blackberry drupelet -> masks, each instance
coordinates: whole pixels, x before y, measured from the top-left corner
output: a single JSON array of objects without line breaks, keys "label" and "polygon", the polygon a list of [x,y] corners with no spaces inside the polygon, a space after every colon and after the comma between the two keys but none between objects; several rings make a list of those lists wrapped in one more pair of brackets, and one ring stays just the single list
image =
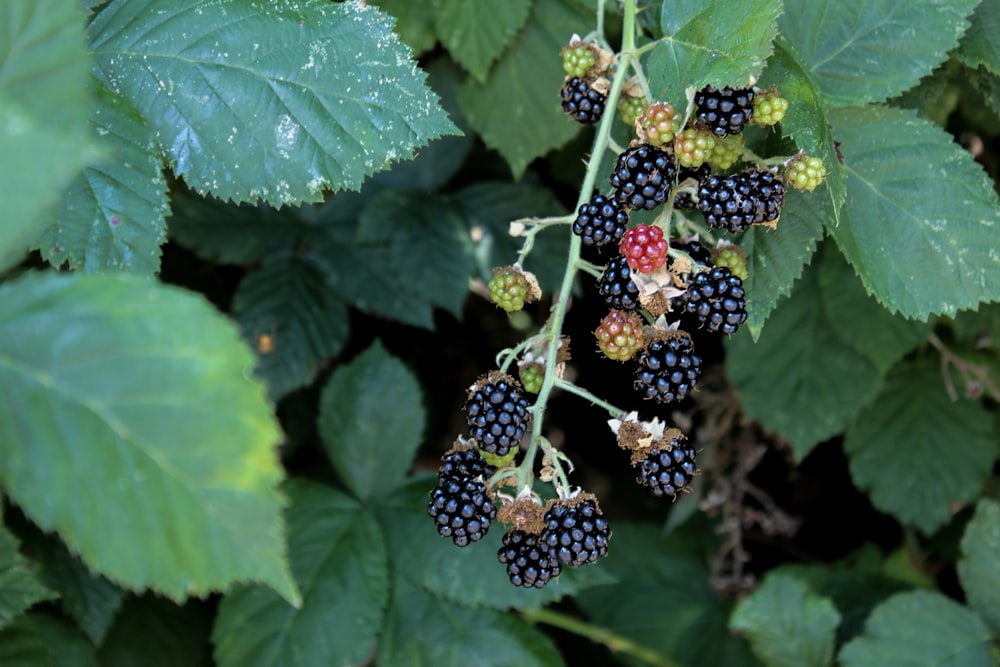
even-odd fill
[{"label": "blackberry drupelet", "polygon": [[711,332],[720,331],[728,336],[734,334],[747,318],[745,294],[742,280],[725,267],[714,267],[711,269],[697,274],[692,277],[684,297],[686,312],[695,314],[703,325]]},{"label": "blackberry drupelet", "polygon": [[578,122],[585,124],[593,124],[599,122],[606,106],[607,99],[605,95],[591,87],[589,80],[576,77],[571,77],[564,85],[561,91],[563,110]]},{"label": "blackberry drupelet", "polygon": [[467,449],[453,449],[444,455],[438,471],[439,480],[450,477],[461,478],[466,477],[487,479],[494,474],[496,468],[488,463],[483,457],[477,448],[471,447]]},{"label": "blackberry drupelet", "polygon": [[707,86],[695,94],[696,111],[695,116],[697,122],[706,127],[717,137],[724,137],[730,134],[740,134],[753,117],[753,105],[755,94],[752,88],[732,88],[727,86],[720,90],[712,86]]},{"label": "blackberry drupelet", "polygon": [[530,424],[527,399],[523,396],[520,384],[513,377],[500,373],[492,373],[479,381],[471,388],[466,405],[467,417],[471,437],[476,441],[481,449],[501,457],[506,455],[512,447],[516,447]]},{"label": "blackberry drupelet", "polygon": [[657,206],[665,203],[670,194],[677,171],[674,159],[666,152],[647,144],[639,144],[628,149],[619,155],[615,168],[609,180],[615,190],[613,198],[627,208],[634,210],[646,209],[651,210]]},{"label": "blackberry drupelet", "polygon": [[783,184],[771,172],[751,169],[740,173],[726,176],[711,175],[702,184],[698,191],[698,209],[703,215],[707,224],[714,228],[725,228],[734,234],[742,233],[751,225],[775,221],[779,218],[784,192]]},{"label": "blackberry drupelet", "polygon": [[544,516],[545,526],[541,534],[541,541],[548,546],[552,554],[564,564],[575,567],[595,562],[606,555],[611,534],[610,527],[596,503],[596,499],[589,495],[574,504],[572,500],[553,503]]},{"label": "blackberry drupelet", "polygon": [[635,371],[635,386],[643,393],[645,398],[654,400],[660,403],[669,403],[682,400],[695,388],[701,371],[702,360],[694,351],[693,343],[686,333],[681,332],[670,336],[651,340],[639,354]]},{"label": "blackberry drupelet", "polygon": [[700,242],[696,240],[692,240],[687,242],[674,244],[674,248],[682,250],[688,254],[695,263],[707,266],[711,266],[711,251]]},{"label": "blackberry drupelet", "polygon": [[584,244],[589,246],[600,247],[610,244],[619,244],[629,222],[629,214],[618,202],[600,194],[594,194],[588,203],[581,205],[572,227],[573,233],[581,237]]},{"label": "blackberry drupelet", "polygon": [[631,279],[631,270],[625,257],[620,255],[609,261],[598,283],[598,292],[612,309],[623,311],[633,311],[639,308],[639,291],[637,286]]},{"label": "blackberry drupelet", "polygon": [[539,534],[526,532],[522,530],[514,529],[505,534],[502,539],[502,545],[497,554],[499,562],[506,565],[508,577],[513,585],[528,588],[542,588],[553,578],[561,573],[561,564],[547,545],[539,540]]},{"label": "blackberry drupelet", "polygon": [[653,447],[638,464],[637,482],[647,487],[654,496],[676,498],[677,494],[687,488],[697,472],[695,461],[696,453],[694,447],[681,437],[672,440],[665,446]]},{"label": "blackberry drupelet", "polygon": [[435,520],[439,534],[445,537],[450,537],[457,546],[463,547],[472,542],[477,542],[484,537],[496,515],[496,509],[487,492],[484,481],[478,477],[462,476],[439,477],[438,485],[431,491],[431,500],[427,508],[428,514]]}]

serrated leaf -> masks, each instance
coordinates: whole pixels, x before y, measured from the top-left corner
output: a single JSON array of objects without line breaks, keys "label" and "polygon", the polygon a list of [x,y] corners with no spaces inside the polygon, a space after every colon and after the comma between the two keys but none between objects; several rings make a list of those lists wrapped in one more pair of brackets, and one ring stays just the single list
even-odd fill
[{"label": "serrated leaf", "polygon": [[839,433],[876,394],[880,378],[877,368],[852,346],[838,336],[822,303],[817,268],[813,266],[806,270],[789,297],[777,306],[756,343],[745,335],[738,335],[729,340],[727,347],[727,366],[731,380],[738,390],[747,414],[761,421],[766,428],[779,432],[790,441],[796,460],[801,460],[817,444]]},{"label": "serrated leaf", "polygon": [[988,177],[969,154],[940,129],[905,109],[870,108],[837,110],[831,114],[836,136],[841,140],[848,177],[848,200],[841,212],[841,225],[828,229],[871,293],[890,310],[921,321],[934,314],[953,314],[959,309],[975,307],[979,302],[1000,300],[1000,251],[996,243],[1000,218],[1000,203]]},{"label": "serrated leaf", "polygon": [[2,628],[37,602],[58,597],[57,593],[50,589],[42,582],[29,562],[19,551],[19,540],[0,524],[0,628]]},{"label": "serrated leaf", "polygon": [[995,74],[1000,74],[1000,47],[996,42],[996,35],[1000,34],[1000,3],[996,0],[982,0],[977,6],[970,19],[970,25],[963,37],[955,55],[960,61],[973,68],[982,66]]},{"label": "serrated leaf", "polygon": [[93,19],[89,28],[97,78],[142,111],[172,169],[197,191],[236,201],[264,201],[277,205],[322,200],[324,190],[358,189],[365,177],[413,155],[414,149],[436,137],[457,131],[437,105],[437,98],[424,84],[424,76],[410,59],[410,52],[391,31],[391,20],[365,3],[285,2],[221,4],[207,0],[177,3],[172,0],[116,0]]},{"label": "serrated leaf", "polygon": [[414,55],[418,56],[434,47],[437,41],[437,35],[435,30],[432,4],[433,0],[377,0],[371,3],[381,8],[396,19],[394,30],[399,36],[413,51]]},{"label": "serrated leaf", "polygon": [[401,483],[412,464],[413,456],[421,443],[426,416],[422,403],[422,392],[416,377],[403,363],[388,353],[377,340],[371,347],[350,362],[337,368],[325,386],[321,395],[318,425],[325,451],[345,484],[356,497],[364,501],[390,493]]},{"label": "serrated leaf", "polygon": [[311,667],[315,665],[361,665],[372,652],[389,597],[388,564],[385,544],[373,516],[355,501],[337,490],[311,482],[295,480],[288,487],[291,504],[288,510],[289,548],[292,571],[302,590],[304,605],[299,609],[294,608],[270,590],[260,586],[238,588],[223,598],[213,633],[216,660],[221,667]]},{"label": "serrated leaf", "polygon": [[650,54],[646,69],[651,90],[656,98],[669,100],[682,111],[687,105],[686,90],[690,88],[699,89],[708,84],[721,88],[727,85],[735,87],[746,86],[752,76],[759,75],[773,48],[772,43],[777,33],[777,18],[781,11],[781,0],[700,0],[681,4],[668,2],[662,4],[661,25],[664,34]]},{"label": "serrated leaf", "polygon": [[[509,45],[484,82],[480,83],[470,78],[459,91],[459,104],[469,122],[489,147],[495,149],[505,158],[516,180],[520,178],[533,160],[570,141],[580,130],[580,125],[569,118],[562,110],[559,92],[565,75],[558,54],[573,33],[586,34],[592,27],[593,15],[584,13],[561,0],[535,2],[526,26]],[[530,75],[525,69],[525,63],[531,63]]]},{"label": "serrated leaf", "polygon": [[209,638],[212,618],[204,603],[191,600],[182,607],[161,598],[145,596],[128,599],[99,649],[98,657],[102,667],[132,667],[136,665],[147,667],[212,667]]},{"label": "serrated leaf", "polygon": [[824,96],[825,103],[844,106],[884,101],[911,87],[946,59],[968,26],[967,18],[980,0],[955,0],[946,2],[862,0],[784,0],[784,12],[779,19],[779,29]]},{"label": "serrated leaf", "polygon": [[914,591],[896,595],[877,607],[867,621],[864,634],[845,645],[838,656],[843,667],[883,667],[890,665],[913,667],[991,667],[996,664],[990,649],[991,637],[982,620],[966,608],[938,593],[923,591]]},{"label": "serrated leaf", "polygon": [[107,157],[85,167],[64,192],[57,222],[37,242],[43,257],[55,266],[68,264],[69,268],[86,272],[123,271],[147,275],[159,272],[161,248],[166,239],[165,218],[169,212],[166,184],[152,135],[136,109],[125,99],[112,94],[98,84],[98,103],[92,121],[96,134],[95,141]]},{"label": "serrated leaf", "polygon": [[7,0],[0,8],[0,22],[5,26],[0,35],[0,116],[5,120],[0,126],[0,198],[4,203],[5,222],[0,227],[0,270],[21,258],[43,230],[51,223],[48,208],[57,202],[60,190],[86,161],[94,156],[87,129],[87,121],[91,108],[87,88],[90,57],[85,48],[84,17],[77,0]]},{"label": "serrated leaf", "polygon": [[995,633],[1000,632],[1000,564],[995,556],[1000,552],[1000,504],[990,499],[981,499],[972,520],[967,524],[961,544],[963,556],[957,565],[958,574],[970,606],[977,611]]},{"label": "serrated leaf", "polygon": [[[949,400],[938,362],[931,358],[898,365],[887,377],[879,394],[846,431],[844,445],[849,456],[852,478],[859,488],[868,492],[875,507],[929,535],[949,521],[955,503],[970,502],[979,496],[982,485],[989,476],[996,453],[996,435],[990,415],[974,402]],[[947,443],[947,456],[942,456],[941,443]]]},{"label": "serrated leaf", "polygon": [[43,530],[55,530],[92,569],[133,590],[153,589],[177,600],[226,588],[238,580],[264,581],[292,601],[299,598],[285,561],[278,486],[283,474],[276,458],[280,432],[260,384],[247,378],[253,359],[234,327],[201,298],[130,275],[48,276],[31,275],[0,287],[0,402],[11,417],[0,420],[0,483],[13,501]]},{"label": "serrated leaf", "polygon": [[469,0],[459,3],[448,0],[433,0],[434,21],[437,33],[450,55],[481,83],[485,81],[491,65],[500,55],[516,34],[527,22],[532,6],[532,0],[509,0],[499,4],[491,0]]},{"label": "serrated leaf", "polygon": [[269,258],[258,269],[243,277],[233,296],[232,309],[247,341],[257,350],[258,360],[255,371],[267,383],[272,400],[277,401],[291,391],[311,383],[323,362],[339,353],[348,336],[348,309],[329,287],[322,271],[306,258],[287,255]]},{"label": "serrated leaf", "polygon": [[76,629],[63,620],[44,614],[29,613],[21,616],[5,628],[0,631],[0,663],[5,667],[99,667],[94,649]]},{"label": "serrated leaf", "polygon": [[806,265],[810,262],[818,243],[823,238],[823,223],[829,211],[829,200],[825,198],[818,200],[804,196],[796,190],[790,190],[786,195],[781,221],[775,230],[758,226],[752,227],[740,236],[738,243],[748,256],[748,277],[744,284],[747,294],[748,329],[753,337],[759,337],[764,324],[782,297],[787,296]]},{"label": "serrated leaf", "polygon": [[840,621],[840,615],[830,599],[817,595],[802,582],[791,576],[771,573],[750,596],[741,601],[734,611],[730,621],[730,627],[747,635],[756,655],[769,667],[826,667],[833,662],[835,633]]}]

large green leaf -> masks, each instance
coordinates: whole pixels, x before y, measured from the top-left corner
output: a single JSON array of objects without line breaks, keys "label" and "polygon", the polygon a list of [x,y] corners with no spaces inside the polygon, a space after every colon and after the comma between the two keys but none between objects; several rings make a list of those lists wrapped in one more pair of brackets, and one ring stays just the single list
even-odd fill
[{"label": "large green leaf", "polygon": [[182,291],[126,275],[32,275],[0,287],[0,402],[16,419],[0,419],[0,486],[44,530],[55,530],[92,569],[129,588],[157,590],[176,600],[225,588],[240,580],[263,581],[294,602],[299,598],[286,564],[279,484],[283,475],[275,452],[281,435],[261,385],[248,377],[254,359],[234,327],[202,300]]},{"label": "large green leaf", "polygon": [[307,481],[294,481],[289,486],[290,506],[288,510],[289,547],[292,570],[303,594],[303,606],[296,610],[272,591],[261,586],[240,587],[223,597],[213,634],[216,660],[221,667],[309,667],[319,665],[362,665],[373,650],[389,597],[388,564],[385,544],[373,516],[354,500],[331,488]]},{"label": "large green leaf", "polygon": [[812,265],[804,274],[789,297],[776,307],[756,344],[746,335],[737,335],[730,340],[727,349],[727,367],[732,381],[738,390],[747,414],[761,421],[766,428],[777,431],[791,442],[796,460],[801,460],[816,444],[839,433],[876,394],[880,377],[876,366],[856,350],[854,345],[840,337],[831,322],[832,316],[823,305],[817,265]]},{"label": "large green leaf", "polygon": [[973,68],[982,66],[994,74],[1000,74],[1000,46],[997,42],[996,35],[1000,33],[1000,3],[996,0],[982,0],[978,5],[971,18],[971,24],[964,36],[956,55],[963,62]]},{"label": "large green leaf", "polygon": [[30,613],[21,616],[8,626],[0,631],[0,665],[7,667],[99,667],[94,649],[77,629],[65,621],[45,614]]},{"label": "large green leaf", "polygon": [[800,580],[788,575],[773,574],[764,579],[762,585],[736,607],[729,625],[747,636],[756,655],[769,667],[826,667],[832,664],[835,633],[841,617],[831,600],[814,593]]},{"label": "large green leaf", "polygon": [[208,606],[199,601],[190,601],[182,607],[154,595],[128,599],[99,649],[98,655],[101,667],[132,667],[138,665],[145,667],[212,667],[210,639],[211,617]]},{"label": "large green leaf", "polygon": [[51,222],[48,209],[58,201],[60,190],[92,154],[90,150],[87,123],[91,108],[87,88],[90,57],[85,48],[84,17],[77,0],[6,0],[0,8],[0,64],[0,115],[4,120],[0,125],[0,201],[4,202],[4,221],[0,228],[0,269],[21,258],[29,246]]},{"label": "large green leaf", "polygon": [[979,502],[973,518],[967,526],[962,541],[962,549],[963,555],[957,566],[959,576],[969,604],[975,608],[995,633],[1000,633],[1000,563],[997,559],[997,555],[1000,551],[1000,504],[990,499],[984,499]]},{"label": "large green leaf", "polygon": [[15,618],[37,602],[58,597],[57,593],[50,589],[41,581],[28,560],[19,553],[19,540],[0,524],[0,628],[6,626]]},{"label": "large green leaf", "polygon": [[785,0],[783,13],[779,20],[780,31],[791,45],[798,59],[807,69],[828,103],[842,106],[882,101],[911,87],[941,63],[955,46],[968,25],[967,19],[979,0]]},{"label": "large green leaf", "polygon": [[467,0],[463,3],[450,0],[433,0],[435,26],[441,41],[453,58],[467,70],[480,82],[484,82],[492,64],[527,21],[531,10],[532,0],[508,0],[500,4],[492,0]]},{"label": "large green leaf", "polygon": [[924,591],[915,591],[896,595],[877,607],[866,624],[864,634],[848,643],[839,654],[840,663],[845,667],[885,667],[889,665],[913,667],[994,667],[996,663],[990,649],[991,637],[982,620],[965,607],[937,593]]},{"label": "large green leaf", "polygon": [[937,127],[906,110],[868,107],[839,110],[830,115],[836,136],[841,140],[848,176],[848,200],[841,212],[841,224],[829,230],[858,273],[867,290],[892,311],[921,321],[933,314],[953,314],[959,309],[975,307],[979,302],[1000,300],[1000,253],[996,241],[1000,224],[1000,202],[987,175],[953,139]]},{"label": "large green leaf", "polygon": [[781,11],[781,0],[698,0],[684,3],[663,2],[661,24],[663,35],[649,57],[647,71],[652,92],[659,99],[669,101],[682,110],[687,106],[686,89],[698,89],[709,83],[717,87],[748,85],[751,76],[758,76],[772,50],[772,43],[777,33],[777,18]]},{"label": "large green leaf", "polygon": [[[459,103],[467,119],[489,147],[495,149],[504,157],[515,177],[519,179],[533,160],[566,143],[576,135],[580,127],[561,110],[559,91],[565,74],[558,53],[574,33],[587,34],[593,20],[592,14],[583,12],[564,0],[535,1],[527,24],[505,51],[484,82],[480,83],[470,78],[460,90]],[[524,66],[530,62],[530,73]]]},{"label": "large green leaf", "polygon": [[437,41],[432,4],[433,0],[376,0],[370,3],[376,5],[393,16],[396,20],[394,30],[399,36],[413,51],[416,56],[433,48]]},{"label": "large green leaf", "polygon": [[320,400],[319,429],[326,452],[346,485],[360,499],[364,500],[390,493],[401,483],[412,464],[413,457],[422,440],[425,418],[420,386],[412,372],[377,342],[348,364],[338,367],[325,386]]},{"label": "large green leaf", "polygon": [[874,506],[929,534],[948,523],[955,503],[972,501],[980,495],[982,485],[989,476],[996,453],[997,438],[991,416],[973,401],[950,401],[945,389],[940,367],[936,360],[928,359],[898,365],[887,377],[880,393],[846,432],[844,446],[850,458],[851,474],[856,485],[869,493]]},{"label": "large green leaf", "polygon": [[290,255],[272,257],[241,281],[233,297],[232,312],[237,319],[248,342],[258,350],[256,373],[267,382],[272,399],[277,400],[293,390],[311,383],[324,361],[336,355],[342,347],[348,335],[348,312],[346,306],[331,290],[322,271],[306,258]]},{"label": "large green leaf", "polygon": [[141,109],[172,169],[197,191],[239,201],[263,200],[276,205],[321,200],[324,190],[358,189],[366,176],[412,156],[415,148],[456,129],[437,105],[437,98],[424,84],[424,76],[410,59],[410,52],[390,30],[391,21],[375,8],[361,3],[332,3],[316,0],[293,3],[220,3],[208,0],[117,0],[98,14],[89,27],[96,74],[103,83]]},{"label": "large green leaf", "polygon": [[159,272],[161,247],[166,238],[165,217],[169,211],[161,161],[157,155],[153,137],[138,111],[125,99],[112,94],[97,84],[99,105],[92,122],[96,131],[96,143],[108,157],[84,168],[64,192],[58,220],[39,242],[43,257],[56,266],[66,263],[70,268],[90,272],[121,270],[149,275]]}]

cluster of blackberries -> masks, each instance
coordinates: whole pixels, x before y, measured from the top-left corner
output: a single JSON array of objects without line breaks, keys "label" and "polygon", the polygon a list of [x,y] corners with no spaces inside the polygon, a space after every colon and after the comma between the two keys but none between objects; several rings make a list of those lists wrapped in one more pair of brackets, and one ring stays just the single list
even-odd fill
[{"label": "cluster of blackberries", "polygon": [[490,476],[495,472],[495,468],[487,463],[476,446],[460,440],[457,444],[443,456],[438,473],[438,483],[431,492],[431,500],[427,508],[428,514],[435,520],[439,534],[444,537],[450,537],[457,546],[463,547],[472,542],[478,542],[484,537],[496,515],[497,511],[486,483]]}]

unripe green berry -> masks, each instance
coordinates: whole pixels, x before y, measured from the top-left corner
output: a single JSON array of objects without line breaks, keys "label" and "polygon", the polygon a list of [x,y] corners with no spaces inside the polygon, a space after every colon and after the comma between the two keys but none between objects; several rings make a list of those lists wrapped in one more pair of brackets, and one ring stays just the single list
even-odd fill
[{"label": "unripe green berry", "polygon": [[637,118],[641,116],[646,109],[647,105],[646,101],[640,97],[622,96],[619,101],[617,106],[621,120],[629,127],[634,127]]},{"label": "unripe green berry", "polygon": [[822,183],[827,174],[823,161],[818,157],[803,156],[792,159],[785,171],[784,178],[786,183],[800,190],[812,191]]},{"label": "unripe green berry", "polygon": [[688,128],[677,134],[674,140],[674,150],[677,161],[682,167],[697,168],[707,161],[716,144],[715,138],[709,131],[699,128]]},{"label": "unripe green berry", "polygon": [[641,321],[637,313],[612,310],[602,321],[595,331],[595,335],[600,349],[608,358],[619,361],[626,361],[632,358],[645,344]]},{"label": "unripe green berry", "polygon": [[655,146],[661,146],[673,142],[676,134],[680,129],[682,120],[681,115],[674,106],[668,103],[658,103],[649,106],[639,118],[639,123],[646,136],[646,143]]},{"label": "unripe green berry", "polygon": [[488,285],[492,302],[501,308],[508,312],[520,311],[523,307],[529,292],[529,286],[527,278],[523,272],[512,266],[495,268],[494,274]]},{"label": "unripe green berry", "polygon": [[518,447],[512,447],[509,452],[502,456],[499,456],[482,449],[478,450],[485,461],[490,465],[498,469],[505,467],[511,464],[519,451]]},{"label": "unripe green berry", "polygon": [[789,107],[789,103],[787,99],[781,97],[777,90],[772,89],[761,93],[756,96],[754,101],[753,122],[759,125],[770,126],[780,122],[784,117]]},{"label": "unripe green berry", "polygon": [[577,45],[579,46],[565,48],[562,52],[563,66],[564,70],[572,77],[584,78],[596,64],[596,57],[592,49],[584,44]]},{"label": "unripe green berry", "polygon": [[716,138],[714,147],[708,156],[707,161],[711,166],[721,170],[726,170],[733,166],[741,157],[743,153],[744,142],[744,138],[741,133],[740,135],[730,135],[722,139]]},{"label": "unripe green berry", "polygon": [[525,391],[536,394],[540,391],[544,377],[544,367],[539,363],[534,362],[527,363],[519,367],[519,376]]},{"label": "unripe green berry", "polygon": [[738,246],[730,245],[719,249],[713,254],[712,265],[718,267],[724,267],[729,269],[732,274],[740,278],[741,280],[746,281],[749,274],[748,269],[747,256]]}]

